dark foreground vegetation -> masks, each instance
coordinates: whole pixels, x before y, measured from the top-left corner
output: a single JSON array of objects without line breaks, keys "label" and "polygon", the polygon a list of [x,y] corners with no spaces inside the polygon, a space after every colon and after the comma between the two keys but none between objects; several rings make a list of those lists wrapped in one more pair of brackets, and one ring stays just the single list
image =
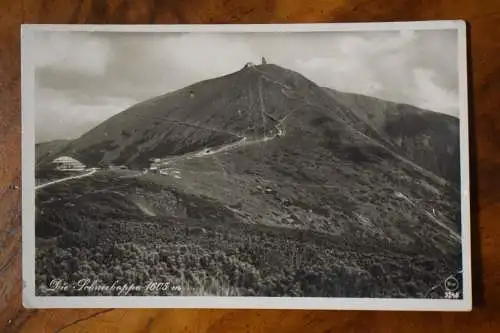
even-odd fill
[{"label": "dark foreground vegetation", "polygon": [[[128,295],[224,295],[261,296],[410,297],[426,297],[428,291],[457,268],[459,257],[451,255],[438,255],[432,248],[414,249],[348,234],[335,236],[309,231],[247,223],[231,210],[206,197],[185,194],[172,187],[167,191],[154,184],[137,182],[133,190],[129,181],[96,186],[101,190],[90,190],[100,183],[98,177],[58,185],[42,190],[38,197],[36,231],[37,237],[36,264],[37,295],[117,295],[118,291],[78,291],[77,287],[55,293],[49,290],[50,281],[57,279],[75,284],[85,278],[108,286],[114,283],[145,286],[150,282],[170,283],[171,288],[157,291],[131,291]],[[136,202],[145,202],[146,194],[152,192],[164,204],[154,206],[155,216],[147,216]]]}]

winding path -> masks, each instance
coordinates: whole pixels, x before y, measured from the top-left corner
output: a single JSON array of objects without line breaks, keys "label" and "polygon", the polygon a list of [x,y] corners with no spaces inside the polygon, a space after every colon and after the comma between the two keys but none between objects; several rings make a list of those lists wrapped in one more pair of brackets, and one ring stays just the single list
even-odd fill
[{"label": "winding path", "polygon": [[138,202],[134,202],[137,207],[147,216],[151,216],[153,217],[157,215],[145,206],[142,204]]},{"label": "winding path", "polygon": [[92,175],[98,170],[96,169],[91,169],[90,171],[84,174],[77,175],[64,178],[52,181],[42,184],[35,186],[35,190],[39,190],[39,189],[43,188],[59,183],[65,182],[70,180],[84,178]]},{"label": "winding path", "polygon": [[[435,215],[431,213],[427,210],[423,208],[423,212],[435,223],[439,226],[449,232],[450,237],[454,239],[455,241],[460,242],[462,241],[461,236],[455,231],[449,227],[435,216]],[[395,195],[398,198],[404,199],[406,201],[419,209],[417,204],[406,196],[400,192],[396,192]]]},{"label": "winding path", "polygon": [[[266,118],[270,119],[276,123],[274,127],[277,132],[275,135],[269,136],[265,136],[259,139],[250,140],[245,136],[240,136],[240,140],[218,147],[210,148],[212,147],[207,147],[195,152],[190,152],[183,155],[162,159],[162,163],[166,163],[196,157],[203,157],[215,155],[219,153],[233,150],[241,147],[269,141],[286,135],[286,129],[283,124],[284,120],[293,112],[291,112],[281,119],[275,119],[274,117],[267,113],[264,99],[262,91],[262,84],[259,80],[258,95],[260,107],[260,111],[262,118],[263,126],[265,126]],[[264,73],[256,69],[254,69],[267,79],[269,79]],[[270,81],[280,84],[273,80]],[[288,89],[290,87],[284,86]]]},{"label": "winding path", "polygon": [[431,213],[426,210],[424,210],[425,214],[433,221],[438,225],[447,231],[448,231],[449,234],[455,241],[460,242],[462,241],[461,236],[456,232],[450,228],[441,221],[438,219]]}]

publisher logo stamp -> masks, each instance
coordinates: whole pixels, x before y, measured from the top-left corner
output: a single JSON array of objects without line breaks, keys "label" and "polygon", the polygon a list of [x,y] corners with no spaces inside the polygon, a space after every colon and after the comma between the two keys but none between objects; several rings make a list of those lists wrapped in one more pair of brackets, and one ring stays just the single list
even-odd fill
[{"label": "publisher logo stamp", "polygon": [[445,293],[445,298],[448,299],[456,299],[460,298],[460,292],[456,290],[460,289],[459,288],[459,282],[454,276],[450,276],[444,281]]},{"label": "publisher logo stamp", "polygon": [[455,292],[459,287],[459,283],[457,279],[455,277],[451,276],[447,278],[444,283],[447,291]]}]

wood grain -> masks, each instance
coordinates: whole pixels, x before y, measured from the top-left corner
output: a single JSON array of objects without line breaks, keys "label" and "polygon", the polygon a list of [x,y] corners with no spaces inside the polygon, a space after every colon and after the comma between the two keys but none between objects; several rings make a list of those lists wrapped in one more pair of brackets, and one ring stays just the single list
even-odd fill
[{"label": "wood grain", "polygon": [[[277,0],[178,0],[174,1],[90,0],[75,1],[65,0],[1,0],[0,5],[0,265],[0,332],[256,332],[458,332],[500,332],[500,256],[498,250],[500,241],[500,167],[500,2],[484,0],[295,0],[291,1]],[[20,23],[246,23],[339,22],[423,20],[426,19],[465,19],[470,23],[471,82],[473,97],[471,127],[473,215],[473,261],[475,309],[470,313],[417,313],[332,311],[175,310],[49,310],[27,311],[21,306],[20,247],[20,47]]]}]

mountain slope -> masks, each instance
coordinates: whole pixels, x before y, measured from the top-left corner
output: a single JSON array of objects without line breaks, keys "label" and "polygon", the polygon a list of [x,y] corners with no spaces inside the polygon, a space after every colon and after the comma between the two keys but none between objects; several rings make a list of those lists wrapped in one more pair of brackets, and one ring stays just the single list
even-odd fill
[{"label": "mountain slope", "polygon": [[[184,172],[180,181],[170,177],[145,176],[137,178],[122,178],[101,170],[95,177],[79,179],[72,183],[64,183],[42,189],[37,197],[36,233],[37,237],[37,295],[53,295],[46,287],[52,278],[63,278],[70,275],[73,280],[95,275],[106,284],[117,280],[127,283],[142,283],[152,279],[182,286],[181,295],[351,297],[404,297],[419,298],[428,297],[428,291],[456,269],[459,259],[446,242],[442,243],[443,252],[436,251],[432,239],[439,236],[422,231],[421,242],[412,244],[399,241],[391,241],[369,233],[371,216],[353,220],[342,229],[342,222],[330,218],[337,233],[320,232],[307,228],[309,219],[314,223],[328,211],[315,209],[310,213],[303,198],[305,191],[299,186],[286,188],[282,183],[265,184],[261,178],[234,174],[226,178],[220,173],[200,174],[196,172]],[[262,223],[259,219],[271,217],[275,210],[289,208],[289,226]],[[276,202],[287,191],[291,196],[296,190],[300,191],[286,207]],[[326,196],[321,203],[330,207],[330,211],[336,211],[346,203],[339,200],[328,205]],[[259,212],[248,210],[248,204],[239,202],[244,192],[250,190],[245,196],[248,203],[259,205]],[[70,290],[64,295],[89,295],[86,291]],[[415,222],[410,215],[400,217],[400,224]],[[137,206],[140,201],[154,214],[146,214]],[[179,295],[169,289],[161,291],[161,295]],[[281,190],[267,194],[267,185]],[[93,291],[91,295],[114,295],[110,293]],[[217,185],[217,198],[209,192]],[[224,188],[229,192],[225,200],[221,200]],[[256,189],[255,183],[265,186],[263,190]],[[309,191],[313,194],[318,190],[309,186]],[[348,212],[352,205],[343,209]],[[229,205],[229,197],[234,199]]]},{"label": "mountain slope", "polygon": [[[111,162],[138,167],[147,166],[150,158],[177,155],[238,141],[244,138],[256,138],[275,135],[277,120],[304,108],[312,107],[318,110],[330,110],[332,116],[341,119],[370,137],[383,143],[399,154],[443,178],[459,184],[459,124],[457,118],[420,109],[407,105],[389,102],[366,96],[344,93],[323,87],[324,94],[315,84],[296,73],[271,64],[243,69],[220,78],[200,82],[189,87],[142,102],[114,116],[76,140],[61,149],[63,142],[59,142],[54,152],[72,156],[89,165]],[[48,163],[51,159],[41,149],[39,163]]]},{"label": "mountain slope", "polygon": [[457,184],[460,182],[460,171],[459,156],[460,152],[459,133],[459,122],[458,118],[430,111],[420,109],[410,105],[394,103],[367,96],[341,92],[328,88],[324,88],[335,100],[355,114],[369,125],[388,143],[394,147],[396,151],[402,154],[418,164],[438,175]]},{"label": "mountain slope", "polygon": [[[272,64],[261,70],[269,70],[269,75],[265,76],[256,68],[245,68],[238,72],[219,78],[198,83],[180,90],[138,104],[116,115],[74,141],[65,148],[64,153],[74,157],[90,165],[108,161],[142,167],[149,163],[148,158],[180,154],[201,149],[205,147],[221,145],[240,140],[244,137],[257,138],[275,133],[276,118],[284,116],[285,112],[292,109],[296,103],[295,99],[286,97],[286,92],[277,94],[266,90],[272,77]],[[306,80],[296,83],[298,73],[285,74],[283,86],[278,89],[291,89],[300,96],[302,90],[307,90],[307,86],[301,86]],[[268,101],[264,110],[260,100],[271,93],[275,96],[272,101]]]},{"label": "mountain slope", "polygon": [[[235,288],[245,295],[369,296],[422,297],[442,278],[459,270],[461,263],[460,197],[458,185],[437,176],[399,148],[390,126],[380,125],[392,117],[383,115],[379,123],[372,121],[356,107],[297,73],[274,65],[249,67],[223,77],[202,82],[136,105],[113,117],[66,146],[63,152],[90,165],[109,161],[128,164],[133,167],[147,165],[152,157],[162,159],[166,175],[139,173],[135,171],[99,171],[95,176],[42,189],[37,196],[41,214],[36,227],[47,237],[62,236],[61,247],[77,244],[86,249],[102,248],[103,254],[95,255],[94,261],[100,264],[112,244],[132,242],[149,252],[164,248],[178,259],[165,258],[166,269],[196,265],[203,267],[201,275],[213,276],[220,267],[228,274],[219,283]],[[116,257],[112,265],[130,267],[130,257]],[[203,253],[203,261],[181,255],[186,248],[193,253]],[[238,276],[241,271],[251,271],[251,282]],[[40,264],[39,270],[45,273],[46,267]],[[184,276],[176,271],[167,273]],[[286,289],[275,289],[286,284]]]},{"label": "mountain slope", "polygon": [[[252,176],[257,181],[290,183],[306,187],[297,189],[295,195],[304,192],[301,200],[309,202],[308,209],[327,209],[320,223],[322,231],[332,232],[336,223],[342,223],[342,233],[352,229],[352,220],[366,221],[365,214],[378,215],[369,234],[383,233],[383,239],[420,241],[417,237],[425,224],[438,231],[442,244],[435,240],[437,247],[456,242],[460,228],[458,189],[424,167],[439,159],[431,146],[420,155],[421,147],[414,143],[427,133],[437,135],[437,129],[444,128],[443,141],[450,141],[447,130],[450,117],[408,107],[408,115],[404,114],[405,109],[389,103],[384,109],[375,102],[326,90],[299,74],[275,65],[262,65],[246,68],[222,77],[198,83],[180,90],[138,104],[109,119],[65,147],[61,153],[74,156],[88,165],[96,165],[105,161],[128,164],[134,167],[147,167],[150,158],[159,158],[183,172],[191,171],[202,175],[211,168],[223,175]],[[220,194],[228,191],[217,186],[225,181],[212,184],[211,196],[224,201]],[[402,226],[386,216],[399,220],[402,216],[400,208],[407,210],[412,217]],[[212,155],[204,157],[204,153],[185,154],[200,151],[206,147],[212,147]],[[445,158],[439,166],[454,168],[454,164]],[[282,213],[279,217],[267,219],[278,225],[282,224]],[[359,214],[348,210],[360,206],[364,207],[367,199],[369,208],[360,208]],[[246,192],[240,201],[249,201]],[[330,207],[342,201],[333,212]],[[211,182],[214,178],[208,174],[206,180]],[[309,185],[321,187],[311,191]],[[217,153],[219,146],[226,147]],[[377,200],[377,207],[370,200]],[[332,194],[332,188],[339,193]],[[423,119],[419,124],[415,119]]]},{"label": "mountain slope", "polygon": [[37,165],[42,163],[46,163],[51,161],[58,156],[61,151],[72,141],[70,140],[55,140],[47,142],[39,143],[35,145],[35,160]]}]

